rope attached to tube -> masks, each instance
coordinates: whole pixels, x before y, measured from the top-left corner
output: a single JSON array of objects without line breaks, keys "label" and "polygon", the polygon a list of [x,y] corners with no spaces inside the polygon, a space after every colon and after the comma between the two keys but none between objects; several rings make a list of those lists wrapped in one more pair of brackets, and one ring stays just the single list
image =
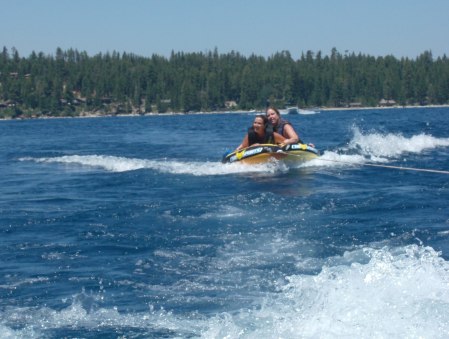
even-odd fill
[{"label": "rope attached to tube", "polygon": [[443,170],[428,169],[418,168],[406,167],[387,165],[374,164],[370,163],[354,164],[349,162],[343,161],[318,158],[319,160],[333,162],[343,163],[353,165],[360,165],[365,166],[376,167],[394,169],[411,171],[426,172],[432,173],[445,174],[449,175],[449,171]]},{"label": "rope attached to tube", "polygon": [[[355,164],[350,162],[338,160],[324,159],[320,157],[316,159],[318,159],[322,161],[334,162],[347,164],[355,166],[357,165],[375,167],[393,169],[412,171],[423,172],[442,174],[444,174],[449,175],[449,171],[445,170],[426,169],[420,168],[405,167],[388,165],[384,165],[368,163]],[[294,154],[293,154],[289,154],[289,156],[298,156]]]}]

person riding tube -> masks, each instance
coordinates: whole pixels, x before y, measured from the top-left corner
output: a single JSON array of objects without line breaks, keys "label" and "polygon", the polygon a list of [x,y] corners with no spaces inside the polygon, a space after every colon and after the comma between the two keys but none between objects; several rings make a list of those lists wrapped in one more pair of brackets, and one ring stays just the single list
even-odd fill
[{"label": "person riding tube", "polygon": [[266,111],[266,115],[269,121],[273,127],[273,131],[278,133],[286,139],[283,143],[288,144],[303,143],[294,129],[290,122],[281,118],[279,110],[272,106],[269,106]]},{"label": "person riding tube", "polygon": [[286,140],[283,136],[276,132],[274,132],[272,126],[268,122],[268,118],[264,115],[257,115],[254,120],[252,127],[248,129],[248,132],[241,143],[236,150],[240,150],[247,147],[254,145],[265,144],[284,144]]}]

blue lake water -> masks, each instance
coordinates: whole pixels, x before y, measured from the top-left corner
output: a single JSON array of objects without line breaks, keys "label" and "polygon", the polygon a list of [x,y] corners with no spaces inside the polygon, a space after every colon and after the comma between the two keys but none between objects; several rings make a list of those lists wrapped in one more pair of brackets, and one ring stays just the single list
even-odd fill
[{"label": "blue lake water", "polygon": [[2,338],[297,338],[373,337],[448,338],[449,334],[449,174],[366,166],[370,164],[432,170],[449,171],[449,107],[346,111],[324,111],[316,115],[287,115],[304,141],[314,143],[321,152],[321,158],[292,168],[278,162],[256,166],[220,163],[222,153],[239,145],[254,114],[221,114],[0,121],[0,331]]}]

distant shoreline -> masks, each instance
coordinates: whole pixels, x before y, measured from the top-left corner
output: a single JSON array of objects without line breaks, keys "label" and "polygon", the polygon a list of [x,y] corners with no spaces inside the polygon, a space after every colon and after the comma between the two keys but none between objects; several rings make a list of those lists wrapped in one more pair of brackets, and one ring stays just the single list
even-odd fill
[{"label": "distant shoreline", "polygon": [[426,106],[418,105],[410,105],[402,106],[398,105],[392,106],[386,106],[368,107],[362,106],[364,107],[348,107],[344,108],[340,107],[328,107],[330,108],[325,107],[318,109],[321,111],[325,111],[356,110],[364,110],[385,109],[400,109],[421,108],[442,108],[449,107],[449,104],[443,104],[441,105],[424,105]]},{"label": "distant shoreline", "polygon": [[[141,114],[137,113],[123,114],[104,114],[84,112],[82,115],[76,116],[51,116],[29,117],[7,118],[0,118],[0,121],[23,120],[29,120],[54,119],[87,118],[117,117],[129,117],[152,116],[162,116],[185,115],[201,115],[224,114],[239,114],[262,113],[264,111],[254,110],[242,110],[240,111],[221,111],[199,112],[191,112],[187,113],[179,112],[157,113],[147,113]],[[449,104],[445,104],[441,105],[429,105],[423,106],[417,105],[397,106],[385,106],[371,107],[367,106],[359,107],[322,107],[316,108],[317,114],[322,111],[348,111],[371,110],[401,109],[424,108],[445,108],[449,107]]]}]

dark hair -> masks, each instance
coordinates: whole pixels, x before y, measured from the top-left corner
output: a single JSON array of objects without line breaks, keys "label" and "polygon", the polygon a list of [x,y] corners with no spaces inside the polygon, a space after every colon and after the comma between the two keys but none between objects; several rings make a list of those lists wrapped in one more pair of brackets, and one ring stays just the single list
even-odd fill
[{"label": "dark hair", "polygon": [[265,127],[268,123],[268,117],[267,119],[266,115],[258,114],[260,115],[256,115],[254,119],[259,118],[260,118],[263,120]]},{"label": "dark hair", "polygon": [[266,114],[270,108],[271,109],[275,111],[278,116],[280,116],[280,112],[279,111],[276,107],[272,106],[268,106],[266,109]]}]

